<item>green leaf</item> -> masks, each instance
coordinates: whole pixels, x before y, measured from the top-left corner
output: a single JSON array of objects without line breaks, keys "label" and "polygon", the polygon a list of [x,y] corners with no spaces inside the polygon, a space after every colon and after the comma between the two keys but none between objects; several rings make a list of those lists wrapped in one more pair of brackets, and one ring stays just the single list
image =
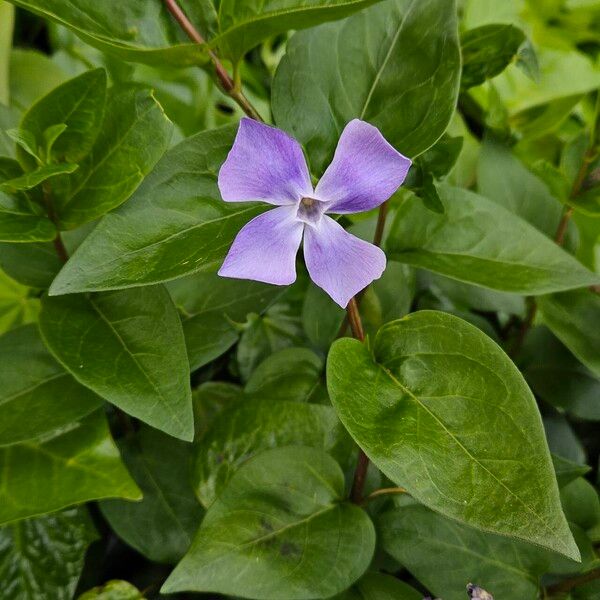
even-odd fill
[{"label": "green leaf", "polygon": [[23,198],[9,195],[0,190],[0,242],[22,242],[51,241],[56,237],[56,229],[53,223],[45,216],[35,213]]},{"label": "green leaf", "polygon": [[314,26],[324,22],[343,18],[377,1],[378,0],[312,0],[305,2],[298,0],[270,0],[266,2],[258,0],[221,0],[219,8],[219,18],[220,34],[211,45],[218,45],[224,55],[234,63],[238,62],[246,52],[268,37],[292,29],[296,30]]},{"label": "green leaf", "polygon": [[592,484],[582,478],[578,478],[561,489],[561,499],[565,513],[570,522],[574,523],[586,531],[594,530],[600,523],[600,502],[597,491]]},{"label": "green leaf", "polygon": [[103,498],[120,497],[135,500],[142,499],[139,490],[128,474],[121,462],[118,451],[110,435],[104,414],[98,411],[78,422],[73,424],[57,436],[0,448],[0,463],[5,473],[9,472],[16,475],[4,479],[0,487],[0,520],[2,524],[59,510],[72,505]]},{"label": "green leaf", "polygon": [[181,324],[175,308],[166,290],[160,285],[131,291],[127,290],[87,296],[72,296],[57,298],[43,297],[40,319],[40,329],[45,342],[58,361],[81,383],[126,412],[171,435],[189,441],[193,440],[193,419],[188,362]]},{"label": "green leaf", "polygon": [[600,324],[600,295],[590,290],[579,290],[545,297],[539,299],[539,308],[544,322],[552,331],[582,363],[588,367],[596,376],[600,378],[600,328],[596,325]]},{"label": "green leaf", "polygon": [[[377,525],[384,549],[410,571],[433,594],[443,596],[444,600],[465,600],[465,583],[475,579],[478,585],[493,592],[495,599],[518,598],[522,600],[537,600],[539,596],[539,578],[549,570],[556,555],[531,545],[475,530],[448,519],[422,506],[414,504],[388,511],[379,517]],[[431,562],[435,556],[435,569]]]},{"label": "green leaf", "polygon": [[328,294],[316,285],[311,283],[308,288],[304,301],[302,309],[302,324],[307,337],[312,344],[321,351],[326,352],[331,344],[338,334],[346,316],[345,310],[335,303]]},{"label": "green leaf", "polygon": [[216,416],[242,397],[243,390],[240,386],[227,382],[213,381],[209,381],[200,385],[193,392],[193,404],[195,420],[195,439],[200,441],[210,428]]},{"label": "green leaf", "polygon": [[341,132],[346,123],[355,118],[363,119],[378,127],[386,139],[403,154],[413,158],[431,147],[446,129],[455,108],[460,78],[460,61],[455,0],[395,0],[381,3],[346,20],[295,34],[288,44],[286,53],[277,70],[273,85],[273,111],[277,125],[288,131],[306,147],[314,174],[321,174],[331,159]]},{"label": "green leaf", "polygon": [[64,229],[70,229],[95,219],[125,202],[135,190],[168,148],[173,126],[150,91],[136,87],[112,88],[107,101],[105,116],[100,132],[91,151],[81,163],[77,172],[54,188],[54,200],[59,226]]},{"label": "green leaf", "polygon": [[236,471],[249,457],[269,448],[293,445],[308,446],[324,450],[346,464],[351,452],[352,444],[331,407],[287,401],[256,398],[252,399],[241,398],[240,401],[218,415],[211,425],[207,433],[196,447],[193,479],[196,493],[203,505],[208,507],[220,496],[223,489]]},{"label": "green leaf", "polygon": [[467,31],[461,37],[461,46],[463,65],[461,83],[462,89],[467,89],[484,83],[486,79],[491,79],[500,73],[513,61],[526,38],[521,29],[509,24],[490,24]]},{"label": "green leaf", "polygon": [[240,329],[246,321],[249,313],[261,313],[282,292],[282,288],[251,281],[226,279],[212,273],[200,273],[170,283],[169,289],[176,304],[183,313],[182,321],[191,368],[193,370],[203,366],[221,355],[236,343],[240,334]]},{"label": "green leaf", "polygon": [[233,142],[236,127],[227,127],[221,129],[203,132],[185,140],[167,153],[128,202],[104,218],[76,252],[52,285],[51,295],[130,287],[166,281],[202,270],[216,270],[224,258],[234,237],[245,223],[265,209],[246,203],[234,204],[222,202],[217,186],[217,173]]},{"label": "green leaf", "polygon": [[0,570],[2,574],[2,598],[28,600],[47,598],[65,599],[72,598],[80,575],[84,565],[85,554],[88,547],[98,536],[89,516],[84,508],[74,508],[52,515],[23,521],[0,529]]},{"label": "green leaf", "polygon": [[20,128],[18,129],[10,129],[5,132],[7,136],[13,140],[19,149],[35,159],[34,164],[41,164],[42,162],[40,154],[35,136],[32,132],[25,129]]},{"label": "green leaf", "polygon": [[48,180],[59,175],[63,175],[72,173],[78,169],[78,165],[69,163],[61,163],[59,164],[45,165],[38,168],[13,179],[6,180],[0,184],[0,190],[7,192],[12,192],[31,189]]},{"label": "green leaf", "polygon": [[79,596],[77,600],[144,600],[144,596],[133,585],[126,581],[118,580],[111,580],[105,584],[92,589]]},{"label": "green leaf", "polygon": [[0,379],[3,383],[0,389],[0,446],[16,443],[46,435],[91,413],[101,405],[102,399],[79,384],[53,358],[46,349],[40,338],[37,327],[29,325],[11,331],[0,337]]},{"label": "green leaf", "polygon": [[463,189],[440,186],[439,193],[446,212],[442,215],[428,211],[416,197],[408,198],[400,205],[387,239],[387,251],[390,258],[470,283],[503,291],[534,295],[591,285],[598,282],[600,277],[590,271],[556,244],[529,224],[492,201]]},{"label": "green leaf", "polygon": [[30,243],[26,244],[8,243],[0,243],[0,266],[10,277],[23,284],[35,288],[44,289],[48,288],[63,264],[58,257],[54,246],[50,243]]},{"label": "green leaf", "polygon": [[0,334],[22,325],[36,321],[39,313],[40,304],[38,298],[32,296],[30,289],[22,285],[8,276],[4,272],[0,271]]},{"label": "green leaf", "polygon": [[[67,81],[54,89],[35,103],[24,115],[21,127],[31,132],[38,142],[45,140],[46,146],[51,145],[50,152],[45,152],[47,162],[54,160],[61,162],[79,162],[89,153],[101,128],[106,98],[107,75],[104,69],[93,69]],[[18,148],[17,153],[20,162],[29,170],[35,166],[28,155]],[[57,128],[63,126],[67,127],[52,144],[52,127]],[[55,129],[54,136],[60,131]]]},{"label": "green leaf", "polygon": [[267,451],[249,460],[233,476],[219,497],[210,507],[189,552],[163,585],[162,592],[193,591],[213,592],[269,600],[297,600],[309,598],[327,598],[346,589],[364,573],[370,563],[375,545],[375,533],[371,520],[361,508],[344,501],[345,486],[343,473],[337,463],[321,450],[296,446]]},{"label": "green leaf", "polygon": [[[136,0],[125,0],[119,4],[117,14],[114,6],[93,0],[78,0],[76,4],[66,3],[62,0],[9,0],[14,4],[70,29],[87,43],[123,60],[161,66],[178,68],[206,63],[208,59],[205,46],[189,42],[186,36],[174,22],[165,7],[159,2],[145,2],[141,3]],[[185,2],[185,8],[191,8],[194,16],[206,9],[206,2]],[[193,20],[199,24],[204,21],[200,19]]]},{"label": "green leaf", "polygon": [[423,600],[423,595],[413,588],[392,576],[379,573],[367,573],[351,588],[338,596],[333,600]]},{"label": "green leaf", "polygon": [[519,216],[550,237],[554,237],[561,217],[563,208],[561,204],[550,192],[544,182],[528,170],[510,151],[507,147],[489,138],[485,138],[479,158],[477,174],[478,188],[479,193]]},{"label": "green leaf", "polygon": [[578,560],[579,554],[561,510],[556,482],[535,399],[518,370],[500,348],[477,328],[452,315],[433,311],[421,311],[383,326],[375,338],[372,353],[357,340],[340,339],[331,347],[327,367],[328,390],[333,404],[346,428],[377,467],[396,484],[406,488],[413,497],[438,512],[483,530],[508,535],[544,546]]},{"label": "green leaf", "polygon": [[150,560],[156,562],[176,563],[181,559],[191,544],[192,538],[200,523],[203,511],[194,494],[190,480],[192,451],[192,446],[144,426],[132,437],[125,438],[120,446],[124,461],[143,493],[143,501],[136,503],[119,500],[108,500],[100,503],[100,509],[116,534]]},{"label": "green leaf", "polygon": [[51,125],[43,132],[42,136],[46,145],[44,147],[46,160],[48,161],[52,154],[52,150],[56,142],[60,136],[64,133],[67,128],[67,124],[61,123],[59,124]]},{"label": "green leaf", "polygon": [[20,118],[20,114],[17,108],[6,106],[0,102],[0,156],[12,158],[15,156],[13,140],[7,135],[6,130],[17,128]]},{"label": "green leaf", "polygon": [[552,459],[559,488],[561,488],[567,485],[576,479],[584,476],[591,471],[591,467],[574,462],[552,453]]}]

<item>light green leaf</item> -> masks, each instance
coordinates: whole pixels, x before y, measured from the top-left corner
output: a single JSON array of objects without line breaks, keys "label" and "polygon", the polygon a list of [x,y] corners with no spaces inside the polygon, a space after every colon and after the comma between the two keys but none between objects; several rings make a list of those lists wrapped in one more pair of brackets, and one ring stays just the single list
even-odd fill
[{"label": "light green leaf", "polygon": [[216,270],[224,258],[234,237],[245,223],[265,209],[246,203],[234,204],[222,202],[217,186],[217,173],[233,142],[235,127],[226,127],[220,129],[201,133],[185,140],[167,153],[128,202],[123,206],[105,217],[80,247],[56,279],[51,289],[53,295],[77,292],[123,288],[165,281],[203,270]]},{"label": "light green leaf", "polygon": [[52,125],[45,129],[42,135],[43,139],[45,143],[44,147],[46,160],[48,160],[51,155],[54,145],[60,136],[64,133],[67,128],[67,125],[63,123]]},{"label": "light green leaf", "polygon": [[379,573],[367,573],[352,587],[338,596],[335,596],[334,600],[423,600],[423,595],[413,588],[392,576]]},{"label": "light green leaf", "polygon": [[123,459],[143,493],[144,499],[138,504],[121,500],[107,500],[100,503],[100,509],[116,534],[150,560],[156,562],[176,563],[181,559],[191,544],[192,538],[200,523],[203,511],[194,494],[191,482],[191,468],[192,446],[147,427],[143,428],[132,437],[125,438],[120,446]]},{"label": "light green leaf", "polygon": [[151,286],[132,291],[120,291],[88,296],[70,296],[58,298],[43,297],[40,319],[40,329],[45,342],[58,361],[81,383],[126,412],[171,435],[190,442],[193,438],[193,417],[188,363],[181,323],[171,299],[163,286]]},{"label": "light green leaf", "polygon": [[[83,159],[92,147],[101,127],[106,99],[106,73],[103,68],[87,71],[79,76],[69,80],[56,88],[36,102],[25,114],[21,123],[21,127],[31,132],[40,145],[44,138],[47,144],[51,141],[47,133],[51,127],[67,126],[51,146],[51,153],[46,152],[47,163],[54,159],[60,162],[77,162]],[[17,154],[22,165],[30,169],[34,166],[29,156],[18,149]]]},{"label": "light green leaf", "polygon": [[150,91],[136,87],[111,88],[106,107],[105,118],[91,151],[81,163],[80,168],[74,175],[53,188],[55,208],[60,228],[70,229],[95,219],[123,203],[132,194],[168,148],[173,126]]},{"label": "light green leaf", "polygon": [[39,313],[40,304],[39,299],[33,296],[30,289],[22,285],[8,276],[4,272],[0,271],[0,334],[10,330],[15,327],[36,321]]},{"label": "light green leaf", "polygon": [[600,325],[600,295],[590,290],[579,290],[545,297],[539,299],[539,307],[544,322],[552,331],[582,363],[588,367],[596,376],[600,377]]},{"label": "light green leaf", "polygon": [[23,198],[9,195],[0,190],[0,242],[24,242],[51,241],[56,237],[56,229],[53,223],[45,216],[35,213]]},{"label": "light green leaf", "polygon": [[213,592],[267,600],[297,600],[309,598],[327,598],[346,589],[362,575],[370,563],[375,545],[375,532],[369,517],[361,508],[344,501],[345,485],[343,473],[335,461],[321,450],[294,446],[267,451],[251,459],[235,473],[219,497],[210,507],[189,552],[163,585],[162,592],[191,591]]},{"label": "light green leaf", "polygon": [[144,600],[145,597],[133,585],[126,581],[118,580],[111,580],[105,584],[92,589],[79,596],[77,600]]},{"label": "light green leaf", "polygon": [[78,165],[70,163],[55,164],[42,166],[32,171],[26,173],[18,177],[4,181],[0,185],[0,190],[7,192],[13,192],[32,189],[45,181],[50,179],[59,175],[63,175],[72,173],[78,169]]},{"label": "light green leaf", "polygon": [[281,446],[298,445],[319,448],[331,454],[346,465],[352,450],[352,445],[332,407],[279,400],[241,398],[240,401],[218,415],[211,425],[207,433],[196,447],[193,479],[196,493],[203,505],[209,507],[220,494],[237,469],[250,457],[264,450]]},{"label": "light green leaf", "polygon": [[37,327],[30,325],[13,330],[0,337],[0,379],[2,383],[0,390],[0,446],[16,443],[46,435],[91,413],[101,405],[102,400],[91,391],[77,383],[54,359],[46,349],[40,338]]},{"label": "light green leaf", "polygon": [[310,0],[306,1],[294,0],[221,0],[219,8],[219,18],[220,34],[212,43],[220,48],[226,57],[231,59],[234,63],[238,62],[246,52],[268,37],[292,29],[296,30],[314,26],[327,21],[343,18],[377,1],[378,0]]},{"label": "light green leaf", "polygon": [[282,292],[282,288],[251,281],[227,279],[212,273],[199,273],[184,279],[176,280],[169,285],[169,290],[176,304],[183,314],[182,321],[191,368],[193,370],[203,366],[221,355],[237,342],[241,328],[246,323],[248,313],[262,313]]},{"label": "light green leaf", "polygon": [[0,531],[0,570],[2,574],[2,588],[0,595],[3,599],[35,600],[43,598],[61,600],[72,599],[80,575],[84,565],[85,554],[88,547],[98,536],[93,524],[85,508],[74,508],[56,514],[23,521],[3,527]]},{"label": "light green leaf", "polygon": [[[66,3],[62,0],[9,0],[15,5],[33,12],[45,18],[67,27],[76,33],[83,41],[123,60],[178,68],[205,63],[208,59],[205,46],[190,42],[173,20],[161,2],[151,1],[124,0],[117,6],[93,0],[78,0],[77,4]],[[206,2],[185,2],[185,8],[191,8],[194,17],[206,9]],[[205,19],[194,19],[200,26]]]},{"label": "light green leaf", "polygon": [[32,132],[22,128],[16,129],[9,129],[5,132],[8,137],[14,141],[18,149],[25,153],[34,159],[33,164],[39,164],[42,162],[36,138]]},{"label": "light green leaf", "polygon": [[69,506],[103,498],[119,497],[137,500],[141,498],[141,494],[122,464],[116,447],[110,435],[104,414],[96,412],[81,421],[74,423],[62,433],[49,439],[25,442],[0,449],[0,463],[4,472],[16,475],[5,478],[0,486],[0,523],[5,523],[56,511]]},{"label": "light green leaf", "polygon": [[373,462],[395,483],[406,488],[413,497],[438,512],[483,530],[507,535],[541,545],[576,559],[580,557],[560,507],[557,486],[536,403],[521,374],[500,348],[477,328],[452,315],[433,311],[420,311],[382,327],[374,341],[372,354],[361,342],[349,339],[338,340],[330,351],[327,368],[327,378],[330,397],[344,425]]},{"label": "light green leaf", "polygon": [[15,156],[14,143],[12,139],[6,134],[6,130],[17,128],[20,118],[20,112],[13,107],[6,106],[0,103],[0,156],[12,158]]},{"label": "light green leaf", "polygon": [[387,239],[387,252],[392,259],[430,270],[466,282],[503,291],[535,295],[591,285],[599,281],[600,277],[588,270],[573,257],[529,224],[492,201],[463,189],[442,186],[438,189],[446,212],[442,215],[428,211],[416,197],[407,198],[399,208]]},{"label": "light green leaf", "polygon": [[277,70],[273,86],[273,111],[277,125],[288,131],[305,145],[315,175],[322,173],[331,159],[340,134],[346,123],[355,118],[363,119],[378,127],[386,139],[402,153],[412,158],[427,150],[444,132],[454,111],[460,79],[460,59],[455,0],[394,0],[382,3],[341,22],[326,25],[294,35]]},{"label": "light green leaf", "polygon": [[[555,554],[531,545],[475,530],[448,519],[422,506],[414,504],[387,511],[378,518],[377,525],[384,549],[403,565],[432,593],[447,600],[465,600],[465,582],[476,581],[478,585],[493,592],[494,597],[499,600],[514,598],[521,600],[537,600],[539,596],[540,576],[550,570]],[[431,562],[434,556],[435,569]]]}]

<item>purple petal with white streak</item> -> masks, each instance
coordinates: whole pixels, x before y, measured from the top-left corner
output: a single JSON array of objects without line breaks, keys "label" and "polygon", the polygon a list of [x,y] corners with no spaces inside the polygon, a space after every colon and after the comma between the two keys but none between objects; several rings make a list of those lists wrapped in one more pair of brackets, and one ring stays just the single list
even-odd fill
[{"label": "purple petal with white streak", "polygon": [[229,202],[262,201],[276,205],[284,205],[296,202],[303,196],[311,196],[313,191],[307,166],[301,147],[294,139],[281,130],[247,118],[242,118],[233,146],[219,172],[218,184],[222,199]]},{"label": "purple petal with white streak", "polygon": [[386,266],[386,256],[381,249],[346,232],[342,226],[325,214],[316,227],[310,226],[305,227],[304,244],[304,253],[306,265],[312,280],[332,297],[342,308],[346,307],[350,299],[374,280],[381,276]]},{"label": "purple petal with white streak", "polygon": [[315,192],[316,197],[329,203],[327,212],[340,213],[353,213],[366,211],[378,206],[390,197],[404,181],[412,161],[396,151],[385,139],[377,128],[363,121],[356,119],[347,124],[340,138],[332,161],[317,185]]},{"label": "purple petal with white streak", "polygon": [[288,285],[296,280],[296,257],[301,241],[304,224],[295,218],[296,206],[283,206],[268,211],[249,221],[240,231],[236,237],[223,264],[218,273],[224,277],[253,280],[278,285]]}]

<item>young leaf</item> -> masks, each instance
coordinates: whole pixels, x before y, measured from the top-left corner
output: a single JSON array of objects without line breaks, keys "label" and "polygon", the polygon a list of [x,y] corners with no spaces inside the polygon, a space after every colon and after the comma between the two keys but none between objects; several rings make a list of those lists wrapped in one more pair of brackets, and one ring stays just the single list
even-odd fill
[{"label": "young leaf", "polygon": [[386,139],[404,155],[413,158],[431,147],[446,129],[455,108],[460,78],[460,56],[457,30],[455,0],[394,0],[381,3],[339,23],[328,24],[294,35],[276,72],[273,87],[273,111],[277,125],[288,131],[305,145],[314,174],[321,174],[331,159],[341,131],[346,123],[355,118],[366,120],[379,128]]},{"label": "young leaf", "polygon": [[143,501],[136,503],[119,500],[108,500],[100,502],[100,509],[114,531],[125,541],[149,559],[156,562],[176,563],[181,559],[191,544],[192,538],[200,523],[203,511],[194,494],[190,480],[192,446],[147,427],[143,428],[132,437],[125,438],[120,446],[124,461],[143,493]]},{"label": "young leaf", "polygon": [[372,354],[360,341],[339,339],[330,350],[327,368],[327,380],[331,400],[346,428],[374,463],[395,483],[406,488],[413,497],[438,512],[481,529],[533,542],[576,559],[579,554],[561,510],[557,486],[536,403],[521,374],[500,348],[477,328],[452,315],[433,311],[422,311],[383,326],[375,338]]},{"label": "young leaf", "polygon": [[25,442],[0,449],[0,461],[5,471],[19,475],[6,478],[0,486],[0,520],[2,524],[59,510],[72,505],[109,497],[119,497],[137,500],[141,498],[141,493],[124,468],[108,429],[105,416],[101,411],[97,411],[53,438]]},{"label": "young leaf", "polygon": [[145,600],[140,591],[131,584],[126,581],[120,580],[112,580],[103,585],[95,587],[79,596],[76,600]]},{"label": "young leaf", "polygon": [[14,280],[0,270],[0,335],[21,325],[36,322],[38,317],[40,306],[39,299],[34,296],[29,288]]},{"label": "young leaf", "polygon": [[12,196],[0,191],[0,242],[23,242],[52,241],[56,235],[56,229],[54,225],[47,217],[33,212],[25,200],[20,197]]},{"label": "young leaf", "polygon": [[80,168],[74,175],[53,188],[56,213],[61,228],[70,229],[95,219],[123,203],[135,190],[168,148],[173,126],[150,91],[134,87],[112,88],[107,102],[105,116],[100,132],[91,151],[81,163]]},{"label": "young leaf", "polygon": [[200,133],[187,139],[169,151],[126,204],[104,218],[79,248],[53,283],[50,293],[56,295],[75,292],[124,288],[166,281],[202,270],[214,269],[220,265],[234,237],[245,223],[262,212],[265,208],[246,203],[233,204],[222,202],[217,186],[216,175],[232,144],[235,133],[235,127],[226,127],[219,129]]},{"label": "young leaf", "polygon": [[23,521],[3,527],[0,531],[0,572],[2,572],[2,596],[8,599],[59,598],[72,598],[83,567],[87,548],[98,536],[86,509],[82,507],[67,510],[56,514]]},{"label": "young leaf", "polygon": [[243,398],[241,402],[220,413],[211,425],[208,432],[196,447],[193,478],[197,496],[205,507],[209,507],[220,495],[224,487],[238,468],[251,456],[273,447],[300,445],[318,448],[330,453],[346,464],[351,451],[351,442],[331,407],[280,400],[249,399]]},{"label": "young leaf", "polygon": [[193,419],[188,362],[180,320],[170,297],[163,286],[152,286],[133,291],[128,290],[94,295],[57,298],[43,297],[40,319],[40,329],[45,342],[58,361],[81,383],[126,412],[171,435],[190,442],[193,438]]},{"label": "young leaf", "polygon": [[32,165],[38,165],[43,163],[35,136],[32,132],[22,128],[17,129],[10,129],[5,131],[6,135],[12,139],[17,146],[17,149],[23,151],[28,155],[34,159]]},{"label": "young leaf", "polygon": [[[40,145],[45,140],[46,162],[79,162],[85,157],[92,147],[101,127],[106,99],[106,72],[102,69],[93,69],[67,81],[54,89],[35,103],[24,115],[21,127],[31,132]],[[20,147],[16,153],[23,167],[31,170],[36,164]]]},{"label": "young leaf", "polygon": [[50,179],[59,175],[63,175],[72,173],[77,170],[78,165],[70,163],[59,163],[61,164],[44,165],[15,178],[6,180],[0,183],[0,190],[6,192],[12,193],[18,191],[31,189]]},{"label": "young leaf", "polygon": [[598,377],[600,377],[600,329],[598,325],[600,321],[600,295],[590,290],[579,290],[540,298],[539,307],[544,321],[553,332],[568,348],[584,364]]},{"label": "young leaf", "polygon": [[0,390],[0,446],[17,443],[39,437],[66,426],[91,413],[102,404],[102,399],[78,383],[56,362],[43,345],[36,326],[28,325],[9,332],[0,337],[0,379],[2,383]]},{"label": "young leaf", "polygon": [[527,223],[490,200],[463,189],[441,186],[438,191],[445,210],[445,214],[436,214],[426,209],[417,197],[406,198],[398,210],[387,239],[387,251],[392,259],[436,272],[466,282],[503,291],[535,295],[591,285],[600,281],[600,277],[590,271],[551,240]]},{"label": "young leaf", "polygon": [[299,446],[269,450],[247,461],[233,476],[219,497],[210,507],[189,552],[168,578],[161,591],[166,594],[181,591],[213,592],[267,600],[299,600],[309,598],[327,598],[346,589],[364,573],[370,562],[375,548],[375,532],[371,521],[363,510],[343,500],[345,491],[344,476],[338,464],[323,451]]}]

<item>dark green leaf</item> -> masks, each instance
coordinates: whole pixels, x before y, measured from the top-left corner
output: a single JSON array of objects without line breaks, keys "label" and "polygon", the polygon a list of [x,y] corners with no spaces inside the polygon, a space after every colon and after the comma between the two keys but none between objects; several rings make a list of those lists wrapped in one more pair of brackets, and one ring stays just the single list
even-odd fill
[{"label": "dark green leaf", "polygon": [[225,382],[213,381],[209,381],[202,384],[193,391],[193,403],[195,422],[195,439],[200,440],[210,428],[217,415],[242,397],[243,391],[241,387],[235,384]]},{"label": "dark green leaf", "polygon": [[84,508],[76,508],[52,515],[23,521],[0,529],[0,571],[2,575],[2,587],[0,597],[7,600],[40,600],[44,599],[69,600],[73,597],[78,580],[84,564],[85,553],[89,544],[97,538],[97,534],[89,516]]},{"label": "dark green leaf", "polygon": [[49,439],[25,442],[0,449],[0,463],[5,473],[12,473],[16,475],[4,479],[0,487],[0,523],[5,523],[39,515],[91,500],[113,497],[121,497],[135,500],[142,499],[139,490],[128,474],[121,462],[118,451],[110,435],[104,414],[98,411],[66,429],[63,433]]},{"label": "dark green leaf", "polygon": [[367,573],[351,588],[338,596],[333,600],[423,600],[423,595],[416,590],[405,583],[391,576],[378,573]]},{"label": "dark green leaf", "polygon": [[544,322],[578,359],[586,365],[596,376],[600,377],[600,325],[600,295],[590,290],[578,290],[544,297],[539,299],[539,306]]},{"label": "dark green leaf", "polygon": [[565,486],[576,479],[585,475],[591,470],[591,467],[574,462],[554,454],[552,454],[552,459],[559,488],[561,488]]},{"label": "dark green leaf", "polygon": [[21,242],[52,241],[56,235],[56,229],[54,225],[47,217],[32,211],[26,200],[20,197],[12,196],[0,191],[0,242]]},{"label": "dark green leaf", "polygon": [[356,506],[344,501],[345,486],[343,473],[335,461],[321,450],[294,446],[267,451],[250,460],[235,473],[217,500],[211,505],[189,552],[163,586],[162,592],[191,591],[214,592],[268,600],[291,600],[311,598],[327,598],[346,589],[363,574],[371,561],[375,544],[374,528],[367,514]]},{"label": "dark green leaf", "polygon": [[66,426],[97,409],[103,401],[88,389],[80,385],[56,362],[43,345],[36,326],[28,325],[11,331],[0,337],[0,380],[3,384],[0,388],[0,446],[17,443],[39,437]]},{"label": "dark green leaf", "polygon": [[81,163],[76,173],[53,188],[55,208],[60,228],[70,229],[95,219],[123,203],[132,194],[168,148],[173,126],[150,91],[134,87],[111,89],[107,103],[104,121],[91,151]]},{"label": "dark green leaf", "polygon": [[[102,69],[94,69],[70,80],[57,87],[37,102],[25,113],[21,125],[23,129],[31,132],[37,141],[36,150],[45,137],[48,143],[48,129],[59,124],[67,127],[52,144],[50,153],[45,152],[47,163],[54,159],[61,162],[77,162],[83,159],[92,147],[101,126],[106,98],[106,72]],[[17,154],[21,163],[31,170],[35,165],[30,156],[19,147]]]},{"label": "dark green leaf", "polygon": [[461,37],[461,45],[463,64],[461,87],[465,89],[480,85],[487,79],[493,78],[504,70],[515,58],[521,46],[525,41],[525,35],[519,28],[508,24],[489,24],[467,31]]},{"label": "dark green leaf", "polygon": [[565,486],[561,490],[561,499],[565,513],[569,521],[574,523],[586,531],[597,528],[600,523],[600,502],[597,491],[591,483],[582,478],[579,478]]},{"label": "dark green leaf", "polygon": [[421,311],[384,326],[375,339],[372,353],[359,341],[347,339],[338,340],[333,346],[328,359],[327,378],[331,400],[345,426],[370,458],[392,481],[408,490],[411,495],[436,511],[481,529],[530,541],[577,559],[579,554],[560,507],[558,489],[535,400],[519,371],[499,347],[477,328],[448,313]]},{"label": "dark green leaf", "polygon": [[0,190],[7,192],[13,192],[32,189],[45,181],[50,179],[59,175],[63,175],[72,173],[78,169],[78,165],[70,163],[62,163],[58,164],[46,165],[37,168],[18,177],[3,181],[0,185]]},{"label": "dark green leaf", "polygon": [[218,130],[203,132],[184,141],[167,153],[128,202],[116,211],[106,216],[80,247],[54,282],[50,293],[56,294],[130,287],[165,281],[203,270],[214,269],[220,265],[234,237],[246,222],[265,209],[254,205],[225,203],[221,200],[217,185],[217,172],[233,142],[235,127],[226,127]]},{"label": "dark green leaf", "polygon": [[460,61],[455,0],[395,0],[382,3],[341,22],[322,26],[294,35],[277,70],[273,90],[273,110],[277,124],[291,133],[305,145],[315,174],[321,174],[331,159],[340,134],[346,123],[355,118],[366,120],[379,128],[386,139],[403,154],[413,158],[428,149],[445,131],[455,108],[460,76]]},{"label": "dark green leaf", "polygon": [[256,398],[252,399],[242,398],[240,403],[220,413],[211,425],[208,432],[196,447],[194,470],[194,484],[198,498],[207,508],[217,498],[234,473],[249,457],[269,448],[293,445],[300,445],[318,448],[330,453],[346,466],[352,449],[352,444],[331,407],[287,401]]},{"label": "dark green leaf", "polygon": [[0,243],[0,268],[17,281],[28,286],[41,289],[48,288],[63,264],[58,257],[52,244],[36,243],[20,244]]},{"label": "dark green leaf", "polygon": [[345,310],[335,303],[327,293],[314,284],[311,284],[306,293],[302,309],[302,324],[308,340],[318,349],[326,352],[331,344],[338,334],[346,316]]},{"label": "dark green leaf", "polygon": [[193,418],[188,363],[181,323],[171,299],[163,286],[151,286],[132,291],[126,290],[93,295],[53,298],[43,297],[40,327],[44,340],[53,354],[78,381],[126,412],[171,435],[189,441],[193,440]]},{"label": "dark green leaf", "polygon": [[194,494],[191,483],[191,470],[192,446],[161,433],[148,427],[144,427],[132,437],[125,438],[120,448],[126,465],[142,491],[144,497],[141,502],[135,503],[119,500],[108,500],[100,503],[100,509],[114,531],[125,541],[152,561],[172,563],[178,562],[186,552],[200,523],[203,511]]},{"label": "dark green leaf", "polygon": [[392,259],[430,270],[466,282],[503,291],[535,295],[590,285],[598,282],[600,277],[589,270],[549,239],[526,222],[490,200],[463,189],[441,186],[438,191],[446,212],[442,215],[428,211],[416,197],[407,198],[399,208],[387,240],[387,251]]}]

